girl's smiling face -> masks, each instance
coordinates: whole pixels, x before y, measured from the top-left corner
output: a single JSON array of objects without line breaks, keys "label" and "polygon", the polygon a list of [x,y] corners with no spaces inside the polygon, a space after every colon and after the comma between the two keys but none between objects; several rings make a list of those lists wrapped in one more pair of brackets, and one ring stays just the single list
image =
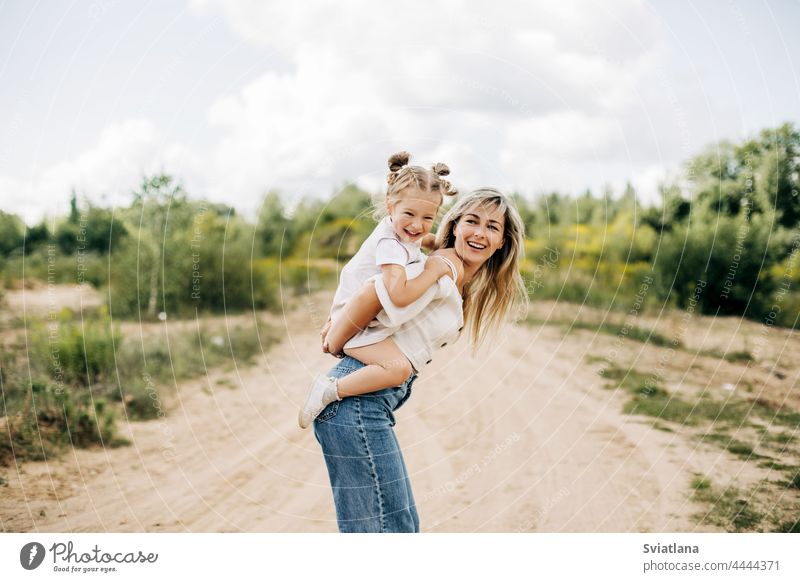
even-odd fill
[{"label": "girl's smiling face", "polygon": [[420,192],[406,194],[387,205],[394,231],[402,242],[415,243],[431,231],[433,223],[440,205],[439,197]]},{"label": "girl's smiling face", "polygon": [[457,253],[466,263],[481,264],[488,260],[493,255],[495,251],[503,246],[504,240],[505,217],[500,208],[483,205],[477,205],[469,209],[462,215],[454,229],[455,241],[454,247]]}]

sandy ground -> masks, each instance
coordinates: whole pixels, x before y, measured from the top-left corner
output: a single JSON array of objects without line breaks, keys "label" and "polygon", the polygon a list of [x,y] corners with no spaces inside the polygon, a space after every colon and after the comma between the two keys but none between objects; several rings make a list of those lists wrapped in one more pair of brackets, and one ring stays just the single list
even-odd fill
[{"label": "sandy ground", "polygon": [[[424,532],[610,532],[715,531],[711,526],[698,526],[689,516],[703,508],[688,500],[693,473],[712,474],[722,482],[754,479],[753,465],[682,433],[655,430],[651,419],[622,414],[623,394],[601,388],[604,382],[586,356],[607,357],[614,338],[585,331],[569,333],[553,325],[509,325],[477,358],[470,355],[465,339],[441,351],[415,384],[412,398],[397,414],[397,432],[411,476]],[[0,528],[4,531],[159,531],[334,532],[337,525],[324,461],[312,432],[298,429],[295,416],[312,374],[332,366],[334,359],[319,352],[317,332],[330,297],[325,295],[304,300],[278,322],[286,337],[259,360],[259,364],[190,381],[180,387],[165,419],[122,424],[122,433],[133,442],[128,448],[73,450],[60,459],[0,469],[7,485],[0,489]],[[712,387],[751,373],[742,365],[677,353],[662,373],[670,384],[702,384]],[[656,365],[664,350],[628,340],[615,349],[615,359],[645,370]],[[550,318],[561,305],[538,304],[536,317]],[[797,382],[797,370],[781,363],[788,383]],[[792,350],[797,351],[796,338],[787,338]],[[755,370],[752,374],[770,377],[769,371]]]}]

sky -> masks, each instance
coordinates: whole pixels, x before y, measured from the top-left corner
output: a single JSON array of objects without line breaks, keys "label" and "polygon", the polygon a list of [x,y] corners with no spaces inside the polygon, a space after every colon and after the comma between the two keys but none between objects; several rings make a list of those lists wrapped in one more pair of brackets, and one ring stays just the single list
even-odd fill
[{"label": "sky", "polygon": [[0,209],[20,215],[29,223],[67,213],[70,191],[101,205],[127,205],[143,176],[162,171],[175,175],[192,196],[227,203],[247,215],[256,213],[267,190],[279,190],[288,202],[306,195],[326,197],[350,182],[375,192],[383,188],[390,154],[407,149],[418,164],[448,163],[454,184],[462,191],[487,185],[532,196],[545,192],[620,191],[630,181],[645,202],[658,202],[658,184],[679,172],[684,160],[721,140],[739,140],[788,121],[800,125],[800,1],[773,1],[521,1],[495,2],[456,0],[390,2],[360,1],[288,3],[268,0],[58,1],[0,1]]}]

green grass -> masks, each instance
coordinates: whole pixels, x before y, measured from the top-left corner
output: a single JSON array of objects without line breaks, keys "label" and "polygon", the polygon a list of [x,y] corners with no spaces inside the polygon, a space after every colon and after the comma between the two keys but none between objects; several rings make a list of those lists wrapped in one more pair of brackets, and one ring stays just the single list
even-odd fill
[{"label": "green grass", "polygon": [[768,460],[761,462],[758,466],[762,468],[770,469],[775,470],[785,470],[794,469],[795,467],[794,465],[790,465],[773,460]]},{"label": "green grass", "polygon": [[791,433],[787,432],[783,432],[773,435],[769,435],[767,439],[774,443],[783,444],[788,444],[793,443],[796,439],[795,435]]},{"label": "green grass", "polygon": [[742,351],[738,351],[728,352],[723,355],[722,358],[727,361],[736,363],[739,362],[751,362],[756,360],[752,353],[746,350]]},{"label": "green grass", "polygon": [[115,425],[116,415],[104,398],[93,397],[86,391],[82,392],[72,389],[59,390],[52,384],[33,382],[22,409],[7,418],[8,425],[5,438],[0,439],[0,465],[8,466],[15,460],[45,460],[59,454],[68,445],[84,448],[94,445],[113,447],[129,444],[126,440],[117,437]]},{"label": "green grass", "polygon": [[777,407],[770,403],[761,399],[752,400],[752,412],[758,417],[766,421],[773,426],[777,424],[794,429],[800,429],[800,412],[793,411],[783,406]]},{"label": "green grass", "polygon": [[[536,317],[529,317],[525,322],[531,325],[551,325],[564,328],[569,331],[574,330],[585,330],[617,337],[625,337],[635,341],[661,347],[671,347],[691,354],[721,359],[733,363],[742,363],[755,362],[757,358],[748,350],[739,350],[727,352],[722,352],[718,350],[692,350],[676,339],[671,339],[649,328],[638,326],[623,326],[606,322],[599,323],[575,320],[553,319],[544,320]],[[593,363],[602,359],[594,356],[588,356],[586,362]]]},{"label": "green grass", "polygon": [[779,484],[787,489],[796,489],[800,490],[800,468],[795,467],[793,468],[794,472],[789,474],[786,481],[780,481]]},{"label": "green grass", "polygon": [[746,459],[762,457],[760,455],[756,455],[752,447],[746,443],[732,439],[727,443],[726,449],[733,454],[737,455]]},{"label": "green grass", "polygon": [[697,425],[709,422],[722,423],[735,427],[749,426],[751,418],[759,418],[773,425],[780,425],[792,428],[800,428],[800,413],[789,410],[784,407],[776,408],[767,402],[759,400],[754,401],[732,398],[722,400],[703,394],[695,402],[689,402],[659,386],[653,375],[630,369],[611,365],[600,370],[600,375],[611,382],[606,384],[606,388],[622,388],[632,396],[623,408],[627,414],[638,414],[686,425]]},{"label": "green grass", "polygon": [[706,509],[691,516],[699,525],[712,525],[720,527],[729,532],[758,532],[771,530],[775,532],[800,533],[799,505],[787,497],[779,494],[777,498],[774,486],[766,481],[762,481],[746,491],[732,486],[724,489],[716,487],[706,475],[695,474],[690,482],[691,500],[706,505]]},{"label": "green grass", "polygon": [[697,355],[719,359],[721,359],[733,363],[742,363],[755,362],[756,360],[755,356],[748,350],[738,350],[727,352],[723,352],[717,349],[713,349],[709,350],[702,350],[696,351]]},{"label": "green grass", "polygon": [[665,389],[658,388],[648,394],[644,392],[635,395],[625,404],[623,411],[629,414],[639,414],[658,418],[683,425],[695,426],[711,422],[717,422],[737,426],[743,426],[747,419],[747,403],[735,403],[707,398],[701,398],[694,402],[689,402],[674,394],[668,393]]},{"label": "green grass", "polygon": [[67,309],[63,309],[56,320],[39,321],[31,324],[27,345],[29,350],[31,363],[35,365],[38,371],[48,375],[54,382],[70,385],[90,385],[107,380],[114,370],[114,347],[122,341],[118,326],[114,325],[104,309],[93,315],[83,314],[79,316]]},{"label": "green grass", "polygon": [[143,347],[141,343],[128,342],[117,356],[117,366],[120,383],[110,391],[114,400],[123,402],[129,418],[137,420],[147,420],[166,414],[165,397],[169,395],[176,382],[180,380],[204,375],[210,369],[230,369],[234,366],[249,366],[256,355],[268,350],[279,338],[271,328],[249,324],[226,327],[222,325],[211,327],[201,324],[200,329],[169,331],[169,339],[162,333],[148,339]]},{"label": "green grass", "polygon": [[710,505],[709,511],[699,512],[691,516],[701,525],[712,525],[720,527],[729,532],[758,531],[757,528],[761,523],[765,515],[756,508],[750,499],[752,496],[732,487],[721,489],[714,487],[709,478],[702,476],[695,476],[690,484],[692,491],[691,497],[694,501]]},{"label": "green grass", "polygon": [[707,478],[701,475],[695,475],[691,481],[690,486],[693,490],[697,491],[709,489],[711,486],[711,481]]},{"label": "green grass", "polygon": [[530,325],[552,325],[564,328],[569,331],[576,330],[585,330],[612,336],[622,336],[638,342],[651,344],[662,347],[671,346],[679,349],[683,346],[680,342],[676,342],[648,328],[637,326],[626,326],[605,322],[596,323],[577,320],[550,319],[546,320],[534,317],[530,317],[524,321]]},{"label": "green grass", "polygon": [[781,523],[773,532],[780,533],[800,533],[800,518],[796,518]]},{"label": "green grass", "polygon": [[743,458],[745,460],[771,459],[769,457],[755,453],[753,446],[741,441],[734,439],[729,435],[722,433],[708,433],[700,437],[702,441],[715,443],[733,454]]},{"label": "green grass", "polygon": [[634,395],[653,395],[666,392],[656,384],[656,379],[651,375],[640,372],[634,369],[625,369],[612,365],[600,370],[599,374],[604,378],[611,381],[606,387],[613,388],[621,388]]},{"label": "green grass", "polygon": [[61,314],[54,332],[41,322],[31,334],[27,352],[22,338],[0,354],[0,386],[3,396],[0,417],[7,417],[6,424],[0,436],[0,465],[7,465],[16,460],[43,460],[58,454],[68,445],[86,447],[95,445],[118,446],[127,443],[116,436],[116,422],[120,415],[132,420],[144,420],[166,415],[168,411],[165,400],[180,380],[205,374],[208,370],[250,365],[255,355],[267,350],[279,339],[271,328],[251,323],[240,325],[200,325],[200,329],[181,326],[169,331],[169,341],[163,331],[150,332],[143,342],[133,338],[124,338],[103,313],[80,320],[66,312]]},{"label": "green grass", "polygon": [[659,430],[665,432],[674,433],[675,431],[671,428],[668,426],[657,421],[652,424],[654,429]]},{"label": "green grass", "polygon": [[698,425],[703,418],[696,413],[696,407],[689,403],[684,401],[661,390],[651,396],[641,395],[635,396],[625,403],[623,410],[626,414],[631,414],[649,416],[683,425]]}]

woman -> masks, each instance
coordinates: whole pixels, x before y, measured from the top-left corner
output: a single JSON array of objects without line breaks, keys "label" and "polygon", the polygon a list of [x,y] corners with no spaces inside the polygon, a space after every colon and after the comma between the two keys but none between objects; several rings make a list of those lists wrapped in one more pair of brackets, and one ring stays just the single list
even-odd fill
[{"label": "woman", "polygon": [[[458,264],[457,280],[442,278],[442,289],[418,315],[403,325],[393,337],[398,346],[411,362],[416,372],[400,386],[361,396],[349,397],[329,404],[314,421],[315,436],[323,450],[333,491],[339,532],[420,532],[419,520],[407,471],[394,431],[395,419],[393,414],[409,397],[417,373],[430,362],[434,350],[458,338],[463,317],[469,327],[472,344],[478,346],[490,330],[499,326],[515,303],[525,300],[525,289],[519,273],[519,263],[523,254],[524,226],[513,203],[497,190],[487,188],[473,192],[457,201],[444,217],[437,236],[438,251]],[[387,310],[393,309],[381,279],[363,290]],[[357,360],[346,356],[328,375],[337,378],[344,377],[365,365]],[[352,329],[345,332],[331,329],[330,334],[347,337],[357,330]]]}]

